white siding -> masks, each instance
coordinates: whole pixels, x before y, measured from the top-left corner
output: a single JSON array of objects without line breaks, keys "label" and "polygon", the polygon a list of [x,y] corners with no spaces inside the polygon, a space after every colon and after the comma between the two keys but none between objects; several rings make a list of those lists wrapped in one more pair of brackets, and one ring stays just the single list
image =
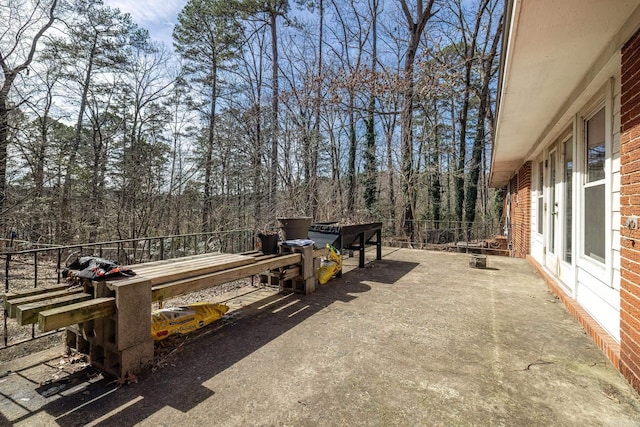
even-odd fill
[{"label": "white siding", "polygon": [[[611,286],[619,292],[620,288],[620,226],[621,222],[620,207],[620,136],[621,122],[620,118],[621,102],[621,82],[620,76],[616,76],[613,86],[613,113],[612,128],[613,132],[612,139],[612,190],[611,195],[612,217],[612,237],[611,241],[612,251],[612,267]],[[618,302],[618,312],[619,310],[619,300]]]},{"label": "white siding", "polygon": [[620,302],[619,291],[607,286],[597,278],[591,276],[586,270],[578,269],[578,280],[579,286],[576,300],[611,336],[619,342],[620,341],[619,320]]}]

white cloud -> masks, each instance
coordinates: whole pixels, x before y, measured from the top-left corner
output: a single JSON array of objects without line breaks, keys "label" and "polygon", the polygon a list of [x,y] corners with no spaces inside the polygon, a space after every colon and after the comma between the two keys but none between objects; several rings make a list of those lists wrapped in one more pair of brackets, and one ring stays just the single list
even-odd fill
[{"label": "white cloud", "polygon": [[156,40],[161,41],[171,46],[171,34],[179,13],[186,4],[188,0],[105,0],[105,5],[118,9],[122,12],[131,14],[134,21],[141,27],[149,30],[151,37]]},{"label": "white cloud", "polygon": [[111,7],[116,8],[123,12],[131,14],[135,22],[144,27],[148,24],[155,24],[161,23],[174,22],[177,15],[187,2],[187,0],[106,0],[105,4]]}]

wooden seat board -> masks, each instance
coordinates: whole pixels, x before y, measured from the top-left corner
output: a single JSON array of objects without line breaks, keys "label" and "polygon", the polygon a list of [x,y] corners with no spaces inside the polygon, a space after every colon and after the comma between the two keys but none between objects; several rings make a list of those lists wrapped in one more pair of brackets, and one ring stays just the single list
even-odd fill
[{"label": "wooden seat board", "polygon": [[71,294],[79,293],[84,291],[84,289],[80,287],[75,287],[77,288],[73,288],[50,292],[34,295],[12,299],[5,302],[5,308],[8,312],[9,318],[15,318],[17,314],[16,311],[16,307],[20,305],[25,304],[51,299],[64,296]]},{"label": "wooden seat board", "polygon": [[152,301],[159,301],[184,294],[215,286],[235,280],[251,276],[272,269],[296,264],[300,262],[301,258],[300,253],[281,256],[275,258],[227,269],[220,271],[189,278],[180,279],[156,285],[152,287]]},{"label": "wooden seat board", "polygon": [[159,265],[165,265],[182,262],[191,261],[196,261],[202,259],[207,259],[214,258],[221,255],[239,255],[237,254],[229,254],[214,252],[216,253],[208,253],[188,256],[176,258],[172,258],[164,260],[152,261],[129,265],[127,266],[135,271],[136,268],[144,268]]},{"label": "wooden seat board", "polygon": [[46,286],[48,287],[32,288],[14,291],[4,294],[4,300],[9,301],[13,299],[36,295],[63,290],[68,288],[70,286],[67,284],[58,284],[60,285]]},{"label": "wooden seat board", "polygon": [[42,311],[67,305],[92,299],[93,295],[86,293],[77,293],[61,297],[19,305],[16,308],[16,318],[19,325],[23,326],[29,324],[33,324],[38,322],[38,315],[40,311]]},{"label": "wooden seat board", "polygon": [[38,324],[39,328],[42,332],[46,332],[79,323],[86,322],[101,317],[108,316],[115,313],[116,309],[115,297],[102,297],[47,310],[41,311],[38,316]]},{"label": "wooden seat board", "polygon": [[209,274],[220,271],[234,268],[245,265],[256,263],[256,258],[236,255],[237,256],[220,259],[216,262],[208,263],[204,265],[193,266],[188,263],[181,264],[173,263],[170,268],[162,268],[155,270],[148,270],[127,279],[114,281],[109,281],[109,284],[115,286],[123,286],[132,281],[148,281],[152,286],[183,279],[187,279]]},{"label": "wooden seat board", "polygon": [[194,260],[187,260],[165,264],[160,264],[148,266],[141,266],[135,269],[131,269],[138,275],[146,275],[160,273],[178,269],[194,269],[214,265],[223,265],[228,262],[233,262],[240,259],[244,260],[249,263],[256,258],[236,255],[226,254],[215,257],[211,257]]}]

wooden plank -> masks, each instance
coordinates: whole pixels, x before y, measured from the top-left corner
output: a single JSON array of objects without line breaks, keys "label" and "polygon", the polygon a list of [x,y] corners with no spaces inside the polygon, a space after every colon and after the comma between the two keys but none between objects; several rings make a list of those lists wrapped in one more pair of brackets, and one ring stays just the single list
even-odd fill
[{"label": "wooden plank", "polygon": [[212,262],[216,262],[221,259],[241,256],[243,255],[231,254],[225,254],[217,253],[215,254],[207,254],[207,256],[191,257],[180,258],[141,264],[134,266],[129,266],[132,268],[143,269],[147,269],[160,268],[182,264],[194,264]]},{"label": "wooden plank", "polygon": [[213,258],[217,257],[221,255],[239,255],[237,254],[230,254],[215,252],[211,252],[213,253],[208,253],[176,258],[171,258],[164,260],[160,260],[147,262],[136,264],[126,266],[135,271],[136,267],[137,268],[160,265],[164,266],[175,263],[190,261],[196,261],[202,259],[206,259]]},{"label": "wooden plank", "polygon": [[93,295],[86,293],[78,293],[57,298],[44,300],[39,302],[35,302],[27,304],[18,305],[16,309],[17,313],[16,317],[18,324],[24,326],[24,325],[37,323],[38,319],[38,312],[67,305],[92,299]]},{"label": "wooden plank", "polygon": [[35,295],[67,289],[70,286],[67,284],[59,284],[61,285],[48,286],[50,287],[33,288],[11,292],[4,294],[3,298],[5,302],[13,299]]},{"label": "wooden plank", "polygon": [[322,248],[320,249],[314,249],[313,254],[313,258],[324,257],[328,256],[329,252],[329,249],[327,248]]},{"label": "wooden plank", "polygon": [[262,255],[262,252],[259,250],[255,249],[253,250],[252,250],[240,253],[240,255],[253,256],[257,256]]},{"label": "wooden plank", "polygon": [[301,271],[300,267],[297,266],[295,267],[288,268],[281,273],[280,278],[282,280],[290,280],[301,275]]},{"label": "wooden plank", "polygon": [[236,258],[227,260],[223,263],[192,267],[188,265],[180,266],[180,268],[163,269],[148,275],[146,274],[140,276],[144,277],[149,280],[152,286],[164,283],[196,277],[213,273],[245,265],[248,265],[257,262],[253,257],[238,257]]},{"label": "wooden plank", "polygon": [[111,297],[103,297],[89,300],[43,311],[38,314],[38,326],[41,331],[46,332],[58,329],[67,326],[88,321],[113,314],[116,310],[115,298]]},{"label": "wooden plank", "polygon": [[275,258],[276,257],[280,255],[275,254],[269,254],[265,255],[261,253],[260,254],[254,257],[256,261],[257,262]]},{"label": "wooden plank", "polygon": [[205,269],[210,266],[222,266],[242,260],[243,262],[250,263],[255,261],[255,257],[250,257],[226,254],[216,257],[206,258],[208,259],[190,260],[163,265],[144,266],[140,267],[133,271],[138,275],[150,277],[165,274],[169,271],[184,271],[195,270],[203,268]]},{"label": "wooden plank", "polygon": [[161,264],[165,265],[169,263],[185,260],[192,260],[205,257],[211,256],[214,254],[220,254],[216,252],[217,253],[207,253],[176,258],[171,258],[163,260],[149,261],[141,263],[126,265],[128,267],[133,269],[142,266],[146,266],[150,265]]},{"label": "wooden plank", "polygon": [[152,301],[162,301],[180,295],[219,285],[224,283],[258,274],[273,269],[283,267],[300,263],[302,258],[300,253],[281,256],[275,258],[217,272],[187,279],[179,280],[158,285],[152,287]]},{"label": "wooden plank", "polygon": [[68,295],[77,293],[84,292],[83,288],[79,287],[68,289],[68,287],[63,290],[38,294],[24,297],[15,298],[10,300],[5,303],[5,308],[7,311],[9,318],[15,318],[17,314],[16,307],[20,305],[25,304],[56,298]]}]

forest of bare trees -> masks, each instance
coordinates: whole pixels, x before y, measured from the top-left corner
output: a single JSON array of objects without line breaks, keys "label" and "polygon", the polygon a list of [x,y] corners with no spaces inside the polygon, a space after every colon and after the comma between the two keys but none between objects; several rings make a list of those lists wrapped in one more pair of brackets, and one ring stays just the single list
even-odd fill
[{"label": "forest of bare trees", "polygon": [[158,44],[126,14],[105,5],[101,0],[5,0],[0,6],[0,193],[0,237],[56,244],[235,229],[274,228],[276,216],[311,216],[318,221],[384,221],[387,232],[412,240],[419,221],[467,223],[500,220],[501,192],[486,187],[503,21],[502,0],[326,0],[289,2],[285,0],[188,0],[173,31],[173,46]]}]

